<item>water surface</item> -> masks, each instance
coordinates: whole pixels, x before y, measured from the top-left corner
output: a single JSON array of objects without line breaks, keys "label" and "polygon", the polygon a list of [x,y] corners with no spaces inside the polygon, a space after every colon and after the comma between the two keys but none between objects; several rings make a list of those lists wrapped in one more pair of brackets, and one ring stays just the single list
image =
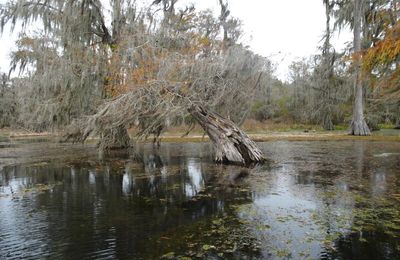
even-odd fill
[{"label": "water surface", "polygon": [[139,146],[130,151],[99,155],[93,146],[59,144],[45,139],[32,141],[1,140],[0,157],[0,259],[40,258],[91,259],[120,259],[195,258],[279,259],[395,259],[400,257],[400,143],[352,141],[334,142],[271,142],[259,143],[270,162],[252,169],[230,166],[215,165],[212,161],[211,145],[204,143],[165,144],[158,150],[149,145]]}]

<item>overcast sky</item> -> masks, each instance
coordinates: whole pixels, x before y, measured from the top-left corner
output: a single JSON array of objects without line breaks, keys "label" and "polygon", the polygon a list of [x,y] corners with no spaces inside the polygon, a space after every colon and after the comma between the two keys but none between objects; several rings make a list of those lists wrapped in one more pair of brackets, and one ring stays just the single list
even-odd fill
[{"label": "overcast sky", "polygon": [[[241,19],[243,23],[244,36],[242,41],[257,53],[270,58],[277,66],[277,74],[280,79],[286,79],[288,65],[294,60],[309,56],[318,52],[318,48],[324,31],[325,23],[324,7],[321,0],[229,0],[232,15]],[[9,67],[9,53],[14,47],[13,43],[17,37],[17,33],[10,34],[7,30],[0,38],[0,71],[7,71]],[[192,3],[199,9],[204,9],[209,8],[215,10],[216,15],[219,11],[218,6],[218,0],[180,0],[181,4]],[[351,34],[345,31],[333,38],[334,45],[337,50],[341,50],[346,42],[351,41]],[[4,3],[8,0],[0,0],[0,3]]]}]

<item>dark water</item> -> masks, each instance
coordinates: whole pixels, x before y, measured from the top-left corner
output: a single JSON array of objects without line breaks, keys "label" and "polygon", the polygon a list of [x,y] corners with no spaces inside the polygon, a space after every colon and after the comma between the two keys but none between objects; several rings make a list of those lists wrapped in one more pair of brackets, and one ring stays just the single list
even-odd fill
[{"label": "dark water", "polygon": [[247,170],[239,167],[215,165],[212,161],[211,145],[207,144],[163,144],[160,151],[146,145],[132,151],[99,156],[94,147],[71,146],[58,144],[44,140],[37,142],[3,140],[0,150],[0,259],[36,259],[40,258],[63,259],[121,259],[196,258],[222,259],[227,258],[246,259],[400,259],[400,142],[268,142],[259,144],[271,162],[266,165]]}]

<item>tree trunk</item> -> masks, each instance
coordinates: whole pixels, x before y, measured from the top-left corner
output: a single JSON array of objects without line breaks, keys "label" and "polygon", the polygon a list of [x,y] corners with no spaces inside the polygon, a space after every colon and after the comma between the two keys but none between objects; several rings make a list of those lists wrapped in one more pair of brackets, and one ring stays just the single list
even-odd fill
[{"label": "tree trunk", "polygon": [[209,111],[203,107],[193,105],[189,110],[190,113],[198,122],[207,133],[213,143],[215,150],[215,161],[221,163],[230,163],[246,165],[253,163],[264,162],[265,160],[260,149],[256,145],[250,138],[231,121],[222,117],[216,113]]},{"label": "tree trunk", "polygon": [[325,41],[323,45],[322,56],[323,54],[323,66],[324,70],[323,75],[323,87],[325,91],[322,92],[322,97],[325,101],[325,106],[323,109],[323,118],[322,125],[325,130],[329,131],[334,130],[334,126],[332,121],[331,104],[331,90],[330,92],[332,82],[330,81],[333,77],[334,73],[334,59],[333,55],[330,50],[331,45],[330,44],[331,33],[330,24],[330,17],[333,6],[331,4],[329,0],[324,0],[326,21]]},{"label": "tree trunk", "polygon": [[396,104],[398,105],[396,111],[397,109],[397,115],[395,124],[395,128],[393,129],[400,129],[400,101]]},{"label": "tree trunk", "polygon": [[355,0],[354,3],[354,53],[355,75],[354,79],[355,101],[353,111],[353,117],[350,128],[350,135],[366,136],[371,134],[363,115],[363,89],[361,75],[361,63],[360,59],[361,45],[361,30],[362,0]]},{"label": "tree trunk", "polygon": [[106,150],[121,149],[129,148],[131,145],[131,140],[128,133],[127,129],[123,126],[119,126],[119,127],[111,129],[108,129],[100,133],[100,139],[98,143],[98,147],[102,150]]},{"label": "tree trunk", "polygon": [[325,115],[323,121],[323,126],[324,130],[330,131],[334,130],[334,127],[330,113],[330,111],[327,111]]}]

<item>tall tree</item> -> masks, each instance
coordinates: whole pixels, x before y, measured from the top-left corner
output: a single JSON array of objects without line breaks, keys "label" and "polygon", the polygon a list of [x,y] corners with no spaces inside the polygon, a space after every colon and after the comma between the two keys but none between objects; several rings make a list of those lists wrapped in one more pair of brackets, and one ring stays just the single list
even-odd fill
[{"label": "tall tree", "polygon": [[365,136],[371,134],[367,124],[364,117],[363,98],[363,92],[361,64],[361,41],[362,19],[362,8],[363,4],[361,0],[354,0],[354,30],[353,28],[354,40],[353,45],[354,49],[353,54],[354,78],[354,82],[355,98],[353,110],[353,116],[350,128],[350,135]]},{"label": "tall tree", "polygon": [[[370,48],[377,50],[377,45],[381,45],[380,42],[386,34],[387,29],[393,27],[398,17],[399,11],[399,4],[398,0],[365,0],[356,5],[361,9],[360,33],[362,34],[361,40],[361,52],[354,54],[354,60],[355,60],[353,68],[357,71],[358,70],[357,61],[364,60],[365,52],[368,53]],[[339,0],[334,2],[335,4],[334,13],[336,20],[335,25],[340,28],[348,24],[354,30],[356,25],[356,12],[358,12],[355,8],[356,2],[352,0]],[[363,93],[364,99],[372,100],[374,107],[378,107],[380,101],[374,99],[379,91],[380,87],[373,89],[378,85],[375,83],[380,82],[379,86],[383,81],[376,80],[382,72],[390,72],[392,68],[389,66],[387,71],[386,69],[379,71],[378,67],[374,67],[373,70],[364,70],[361,78],[364,89]],[[368,120],[371,124],[371,115],[373,118],[372,107],[371,105],[368,110]],[[357,100],[357,88],[355,88],[355,95]],[[378,73],[378,77],[376,77],[375,73]],[[359,104],[359,101],[354,104]]]},{"label": "tall tree", "polygon": [[319,71],[321,78],[321,82],[322,84],[320,93],[321,99],[325,103],[322,104],[320,109],[322,113],[322,120],[320,120],[324,129],[327,130],[333,130],[334,126],[332,120],[332,113],[333,107],[331,95],[332,91],[332,87],[334,84],[334,73],[335,53],[331,51],[332,47],[330,43],[331,35],[331,26],[330,21],[333,4],[328,0],[322,0],[325,6],[326,26],[325,31],[324,42],[322,48],[322,58],[321,63],[319,67]]}]

